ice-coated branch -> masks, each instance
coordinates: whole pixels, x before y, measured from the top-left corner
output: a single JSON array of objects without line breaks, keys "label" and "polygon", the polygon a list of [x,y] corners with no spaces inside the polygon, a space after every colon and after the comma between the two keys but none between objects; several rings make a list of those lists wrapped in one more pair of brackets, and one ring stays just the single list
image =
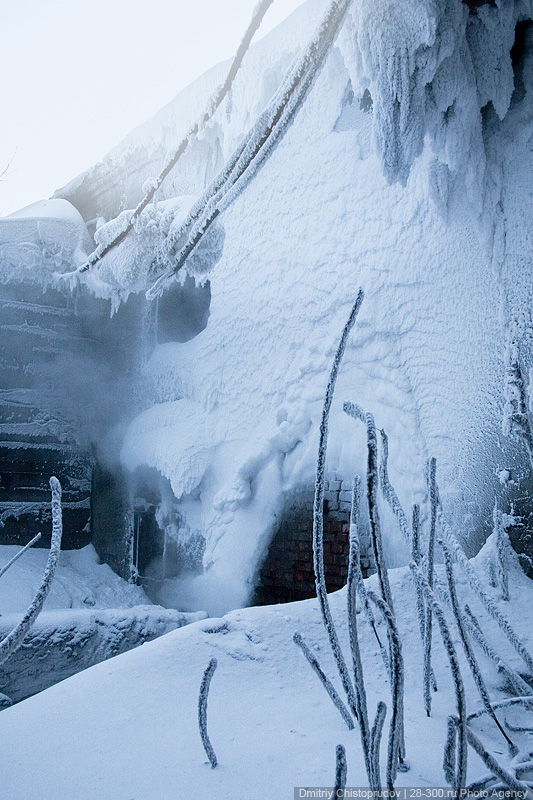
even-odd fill
[{"label": "ice-coated branch", "polygon": [[[430,529],[428,543],[426,579],[430,588],[433,588],[434,566],[434,554],[438,505],[439,500],[436,479],[436,458],[431,458],[427,465],[427,473],[428,491],[430,499]],[[432,607],[428,604],[425,617],[424,640],[424,664],[423,668],[424,684],[423,690],[426,713],[430,717],[431,709],[431,683],[436,690],[436,683],[431,664],[432,632]]]},{"label": "ice-coated branch", "polygon": [[444,555],[446,575],[452,610],[460,636],[464,651],[482,702],[487,712],[491,717],[499,729],[514,755],[517,752],[515,746],[502,727],[492,707],[490,700],[488,691],[472,647],[468,638],[464,621],[459,605],[453,570],[453,565],[451,555],[444,542],[439,541]]},{"label": "ice-coated branch", "polygon": [[295,632],[293,636],[293,641],[302,651],[308,662],[318,676],[330,698],[342,717],[347,726],[351,731],[354,727],[354,722],[348,710],[331,682],[322,670],[318,661],[307,645],[299,632]]},{"label": "ice-coated branch", "polygon": [[336,746],[336,760],[335,781],[334,790],[330,800],[335,800],[343,796],[346,785],[347,773],[347,767],[346,754],[344,746],[340,744]]},{"label": "ice-coated branch", "polygon": [[377,595],[369,590],[368,597],[379,609],[383,616],[388,628],[390,647],[392,710],[388,745],[387,766],[387,786],[389,790],[393,788],[399,761],[403,759],[402,751],[403,717],[404,668],[400,636],[396,624],[393,613],[386,603]]},{"label": "ice-coated branch", "polygon": [[462,568],[468,579],[469,584],[477,593],[489,613],[503,631],[514,648],[521,657],[533,676],[533,659],[528,651],[508,621],[499,610],[495,602],[487,593],[479,577],[469,561],[464,551],[455,535],[439,514],[441,518],[442,527],[453,557]]},{"label": "ice-coated branch", "polygon": [[503,782],[508,787],[514,791],[522,793],[519,796],[533,800],[533,793],[529,787],[524,783],[518,780],[500,765],[494,757],[486,750],[481,741],[468,725],[466,730],[468,743],[480,757],[491,772]]},{"label": "ice-coated branch", "polygon": [[353,482],[349,537],[349,560],[347,584],[347,608],[349,635],[353,666],[358,718],[365,765],[370,786],[374,788],[374,781],[372,770],[370,730],[368,716],[366,692],[357,629],[356,604],[356,594],[360,576],[360,553],[358,529],[360,480],[356,475]]},{"label": "ice-coated branch", "polygon": [[383,701],[379,701],[374,721],[371,732],[371,756],[372,770],[375,786],[375,791],[381,792],[380,764],[380,747],[383,728],[387,710],[387,706]]},{"label": "ice-coated branch", "polygon": [[61,546],[62,528],[61,485],[56,477],[51,477],[49,482],[51,491],[52,535],[50,551],[41,584],[20,623],[12,629],[10,633],[0,642],[0,664],[4,663],[18,648],[22,643],[41,610],[50,590],[59,558]]},{"label": "ice-coated branch", "polygon": [[354,325],[364,297],[363,289],[360,289],[342,333],[335,355],[325,394],[320,428],[313,511],[313,562],[317,596],[323,621],[347,698],[350,709],[357,716],[357,700],[352,682],[350,678],[330,609],[325,581],[323,542],[323,514],[325,479],[325,469],[327,446],[329,417],[340,364],[346,348],[348,337]]},{"label": "ice-coated branch", "polygon": [[388,474],[388,437],[382,428],[380,432],[382,447],[382,457],[379,470],[381,486],[383,493],[395,516],[405,541],[409,546],[411,537],[407,518],[396,492],[390,481]]},{"label": "ice-coated branch", "polygon": [[519,695],[526,695],[533,692],[533,690],[514,669],[507,665],[488,643],[477,619],[467,604],[464,605],[465,620],[470,634],[487,656],[495,663],[498,673],[504,675],[508,682]]},{"label": "ice-coated branch", "polygon": [[215,179],[192,209],[183,224],[176,229],[168,243],[167,259],[173,261],[172,267],[165,270],[148,292],[148,296],[155,296],[163,290],[172,276],[181,268],[202,237],[216,219],[239,195],[258,172],[285,134],[303,104],[321,69],[342,24],[351,0],[332,0],[309,43],[290,67],[274,97],[239,144],[223,170]]},{"label": "ice-coated branch", "polygon": [[[524,705],[528,710],[533,711],[533,696],[525,696],[523,697],[519,697],[507,698],[504,700],[492,704],[494,709],[505,708],[511,707],[515,705]],[[482,708],[468,715],[468,722],[479,717],[486,713],[486,709]]]},{"label": "ice-coated branch", "polygon": [[463,788],[466,783],[467,753],[466,738],[466,707],[464,687],[456,651],[442,608],[433,591],[419,568],[412,561],[409,565],[415,579],[420,585],[426,597],[427,605],[431,604],[433,612],[437,620],[450,665],[454,684],[458,717],[458,744],[457,769],[454,786],[459,789]]},{"label": "ice-coated branch", "polygon": [[16,553],[0,570],[0,578],[19,558],[41,538],[41,533],[37,533],[35,537]]},{"label": "ice-coated branch", "polygon": [[218,664],[217,658],[211,658],[207,667],[204,672],[199,692],[198,707],[198,722],[202,743],[212,768],[214,769],[217,765],[217,758],[208,735],[207,728],[207,709],[208,697],[211,680]]},{"label": "ice-coated branch", "polygon": [[169,157],[165,165],[133,212],[124,228],[106,245],[98,248],[92,253],[84,264],[75,271],[78,273],[85,272],[95,265],[116,246],[123,241],[134,228],[136,220],[152,200],[166,178],[177,164],[188,148],[191,142],[206,125],[214,115],[229,92],[240,68],[245,55],[248,50],[252,40],[273,0],[261,0],[254,10],[251,21],[239,46],[223,84],[219,86],[211,98],[205,111],[199,119],[194,122],[176,148]]}]

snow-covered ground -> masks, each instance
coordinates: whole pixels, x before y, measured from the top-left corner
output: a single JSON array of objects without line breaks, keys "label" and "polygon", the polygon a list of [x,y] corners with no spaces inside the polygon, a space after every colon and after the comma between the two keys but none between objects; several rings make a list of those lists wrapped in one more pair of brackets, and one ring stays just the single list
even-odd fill
[{"label": "snow-covered ground", "polygon": [[[336,744],[346,745],[349,786],[367,786],[358,730],[349,731],[291,637],[299,630],[340,692],[340,688],[316,600],[297,603],[232,611],[223,618],[200,621],[85,671],[0,714],[0,750],[3,760],[2,797],[7,800],[37,797],[41,800],[151,800],[155,798],[205,796],[220,800],[290,798],[296,786],[333,786]],[[438,687],[430,719],[424,713],[422,697],[422,656],[411,576],[407,567],[390,571],[390,575],[405,663],[405,734],[409,771],[398,775],[397,785],[425,787],[446,786],[441,766],[447,715],[456,711],[450,667],[438,632],[434,633],[434,666]],[[498,591],[491,592],[531,652],[533,645],[530,608],[533,601],[533,586],[513,560],[509,574],[510,600],[502,603]],[[370,717],[381,699],[391,706],[388,682],[377,644],[362,612],[357,615]],[[207,763],[197,727],[197,700],[202,675],[211,657],[217,657],[218,667],[212,680],[208,706],[208,731],[220,764],[214,771]],[[459,596],[471,605],[493,645],[518,671],[523,665],[458,574]],[[529,730],[509,733],[519,750],[514,762],[530,761],[533,712],[514,707],[498,713],[501,720]],[[509,765],[511,758],[503,738],[485,716],[471,724],[499,763]],[[329,596],[346,655],[349,651],[346,621],[346,589]],[[493,702],[508,696],[492,662],[478,655]],[[459,653],[469,714],[481,706],[466,663]],[[467,780],[473,781],[487,774],[487,769],[470,749]],[[483,577],[486,573],[488,554],[482,552],[475,565]],[[376,576],[365,582],[375,589]]]},{"label": "snow-covered ground", "polygon": [[[115,574],[108,565],[100,563],[94,548],[90,545],[78,551],[61,552],[53,583],[42,612],[26,637],[22,646],[7,662],[0,666],[0,691],[15,702],[50,686],[80,671],[170,631],[206,616],[202,612],[187,614],[152,604],[140,587],[128,583]],[[41,583],[49,552],[45,549],[30,549],[7,570],[0,580],[0,641],[17,625],[28,607]],[[21,549],[13,546],[0,546],[0,568]]]}]

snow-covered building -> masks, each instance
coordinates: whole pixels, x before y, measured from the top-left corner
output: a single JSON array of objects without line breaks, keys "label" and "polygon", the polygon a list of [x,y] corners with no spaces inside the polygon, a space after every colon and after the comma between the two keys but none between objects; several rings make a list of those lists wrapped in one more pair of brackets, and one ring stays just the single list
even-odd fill
[{"label": "snow-covered building", "polygon": [[[533,3],[529,0],[482,2],[412,0],[399,4],[389,0],[309,0],[280,27],[250,48],[223,102],[206,122],[202,116],[215,89],[226,79],[228,63],[213,68],[110,152],[105,159],[61,189],[49,203],[50,221],[34,225],[43,209],[0,221],[0,266],[11,303],[27,303],[25,283],[48,285],[70,303],[80,296],[80,320],[90,318],[85,343],[62,376],[75,375],[72,407],[83,408],[78,428],[92,463],[93,541],[118,572],[141,571],[161,603],[218,612],[248,603],[270,544],[313,484],[322,403],[335,348],[360,286],[366,295],[342,365],[332,409],[327,463],[332,521],[346,526],[347,484],[365,469],[364,429],[343,413],[344,399],[370,410],[390,438],[390,476],[405,509],[426,499],[426,462],[436,456],[443,512],[474,551],[488,534],[494,501],[527,517],[529,484],[527,379],[533,364],[531,229],[533,154]],[[108,249],[183,138],[185,151],[121,242]],[[387,555],[392,566],[407,558],[391,513],[384,508]],[[83,267],[95,246],[107,252],[87,270]],[[515,530],[516,546],[527,547],[528,525]],[[26,249],[30,225],[37,231]]]}]

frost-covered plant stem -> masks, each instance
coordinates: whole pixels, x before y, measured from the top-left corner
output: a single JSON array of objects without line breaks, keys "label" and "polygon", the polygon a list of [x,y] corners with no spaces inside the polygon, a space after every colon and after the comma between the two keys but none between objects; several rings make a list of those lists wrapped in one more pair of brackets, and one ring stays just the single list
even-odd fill
[{"label": "frost-covered plant stem", "polygon": [[334,790],[330,800],[335,800],[343,796],[346,785],[347,773],[347,767],[346,754],[344,746],[340,744],[336,746],[336,760],[335,781]]},{"label": "frost-covered plant stem", "polygon": [[217,758],[207,732],[207,708],[209,689],[212,678],[218,664],[217,658],[212,658],[204,672],[199,692],[198,707],[198,722],[202,743],[212,768],[214,769],[217,765]]},{"label": "frost-covered plant stem", "polygon": [[51,491],[52,533],[50,551],[41,584],[20,623],[12,629],[10,633],[0,642],[0,664],[4,663],[20,646],[41,610],[51,587],[60,553],[62,532],[61,486],[56,477],[51,477],[49,482]]},{"label": "frost-covered plant stem", "polygon": [[[426,577],[429,587],[433,589],[434,565],[434,554],[438,505],[438,491],[436,481],[436,458],[431,458],[428,463],[427,474],[430,503],[430,528],[428,544]],[[424,687],[424,702],[427,715],[431,715],[431,683],[436,688],[436,682],[432,671],[431,662],[432,634],[432,609],[430,604],[427,605],[425,618],[424,641],[424,663],[423,667]]]},{"label": "frost-covered plant stem", "polygon": [[467,726],[466,730],[468,743],[480,757],[493,774],[499,778],[507,786],[514,791],[522,793],[518,796],[530,798],[528,800],[533,800],[533,793],[529,787],[524,783],[518,780],[503,768],[489,752],[484,747],[477,735]]},{"label": "frost-covered plant stem", "polygon": [[452,716],[448,716],[447,721],[447,734],[444,748],[443,765],[443,769],[446,781],[451,786],[453,786],[456,778],[456,753],[457,731],[457,727],[455,723],[456,717]]},{"label": "frost-covered plant stem", "polygon": [[340,364],[345,351],[349,334],[354,325],[363,300],[364,292],[360,289],[342,333],[335,355],[325,394],[320,428],[313,511],[313,559],[317,596],[323,621],[351,711],[357,716],[357,700],[352,682],[350,678],[334,624],[328,599],[325,581],[323,543],[323,514],[326,458],[329,416]]},{"label": "frost-covered plant stem", "polygon": [[464,551],[456,537],[440,515],[443,530],[453,556],[465,572],[470,585],[477,593],[489,613],[497,623],[533,675],[533,659],[528,651],[508,621],[499,610],[495,602],[486,592],[476,572],[470,563]]},{"label": "frost-covered plant stem", "polygon": [[515,746],[502,727],[493,709],[490,701],[489,694],[467,634],[466,629],[459,605],[455,583],[452,559],[449,551],[443,541],[439,542],[443,551],[445,563],[445,568],[451,605],[465,654],[481,699],[486,710],[497,726],[514,754],[516,754],[516,750]]},{"label": "frost-covered plant stem", "polygon": [[372,770],[375,784],[374,791],[381,792],[380,764],[380,747],[383,728],[387,710],[387,706],[383,701],[379,701],[374,721],[371,732],[371,756]]},{"label": "frost-covered plant stem", "polygon": [[439,626],[440,631],[450,664],[455,689],[458,718],[458,725],[457,772],[454,786],[458,789],[464,788],[466,781],[467,755],[466,734],[466,706],[464,688],[456,651],[442,608],[429,584],[419,568],[411,561],[410,568],[415,579],[420,585],[425,594],[428,606],[431,605]]},{"label": "frost-covered plant stem", "polygon": [[[425,621],[427,612],[425,608],[424,597],[421,588],[415,580],[414,585],[416,597],[416,604],[421,641],[424,654],[423,671],[424,701],[425,709],[428,716],[430,716],[431,706],[431,700],[430,693],[425,691],[426,683],[426,661],[429,668],[431,681],[436,691],[436,681],[430,665],[430,660],[427,653],[425,634]],[[413,507],[412,518],[411,557],[412,561],[418,566],[420,566],[420,548],[419,544],[420,524],[419,519],[420,511],[419,506],[415,504]]]},{"label": "frost-covered plant stem", "polygon": [[369,514],[371,538],[380,589],[383,599],[393,613],[392,595],[388,578],[388,573],[383,550],[380,521],[378,507],[378,462],[377,439],[374,419],[372,413],[364,412],[359,406],[346,401],[343,405],[343,409],[348,415],[365,423],[367,432],[367,498]]},{"label": "frost-covered plant stem", "polygon": [[274,97],[261,114],[251,129],[243,138],[225,168],[215,179],[192,209],[184,222],[173,234],[172,241],[169,241],[168,258],[173,260],[173,266],[162,274],[149,291],[152,296],[163,290],[171,276],[179,270],[216,218],[231,204],[260,169],[284,135],[306,98],[324,63],[343,21],[351,0],[332,0],[311,40],[289,69]]},{"label": "frost-covered plant stem", "polygon": [[372,771],[370,726],[369,725],[365,685],[357,629],[356,604],[356,595],[360,574],[360,553],[358,529],[360,480],[356,475],[353,482],[349,537],[349,562],[347,584],[347,607],[349,634],[352,657],[359,726],[360,726],[361,740],[366,769],[370,787],[375,788],[375,781]]},{"label": "frost-covered plant stem", "polygon": [[305,642],[299,632],[295,632],[293,636],[293,641],[302,651],[307,660],[321,681],[329,696],[335,706],[338,710],[347,726],[351,731],[354,727],[354,722],[348,710],[331,682],[322,670],[318,661]]},{"label": "frost-covered plant stem", "polygon": [[405,541],[409,546],[411,538],[407,518],[396,492],[389,479],[388,472],[388,437],[382,428],[380,431],[382,447],[382,457],[379,470],[381,486],[385,497],[391,508],[396,518]]},{"label": "frost-covered plant stem", "polygon": [[3,566],[0,570],[0,578],[19,558],[41,538],[41,533],[39,533],[34,537]]},{"label": "frost-covered plant stem", "polygon": [[386,775],[388,789],[392,791],[396,775],[399,761],[403,759],[402,749],[404,672],[401,642],[393,613],[386,603],[377,595],[369,590],[368,597],[380,610],[388,627],[390,646],[392,713],[389,736]]},{"label": "frost-covered plant stem", "polygon": [[250,23],[236,53],[224,82],[216,91],[210,100],[206,110],[200,118],[193,123],[175,150],[171,154],[162,170],[133,212],[125,227],[104,247],[97,249],[76,272],[80,273],[87,271],[101,260],[104,256],[125,239],[134,227],[135,222],[142,212],[152,200],[166,178],[187,150],[191,142],[206,125],[214,115],[229,92],[252,40],[273,0],[261,0],[255,9]]},{"label": "frost-covered plant stem", "polygon": [[498,673],[504,675],[518,695],[526,695],[533,692],[533,690],[516,671],[507,665],[494,650],[487,641],[477,619],[467,604],[464,606],[465,620],[470,634],[487,656],[495,663]]}]

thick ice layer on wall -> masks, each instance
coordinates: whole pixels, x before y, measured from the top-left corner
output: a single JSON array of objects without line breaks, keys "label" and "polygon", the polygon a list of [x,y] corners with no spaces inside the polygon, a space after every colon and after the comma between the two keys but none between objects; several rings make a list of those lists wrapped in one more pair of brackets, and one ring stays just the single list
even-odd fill
[{"label": "thick ice layer on wall", "polygon": [[[348,477],[365,469],[363,429],[342,413],[342,401],[351,399],[371,411],[390,437],[390,475],[404,506],[425,500],[424,467],[427,457],[437,456],[439,483],[446,513],[464,537],[476,543],[499,489],[499,472],[514,468],[520,448],[501,439],[506,353],[510,327],[523,345],[530,321],[522,303],[532,286],[527,235],[523,233],[531,213],[531,121],[530,62],[524,60],[524,93],[510,105],[513,88],[509,51],[516,21],[532,11],[524,1],[479,10],[474,18],[460,2],[373,3],[355,0],[338,43],[294,124],[252,183],[224,214],[225,243],[222,258],[209,276],[212,299],[208,327],[191,342],[158,346],[144,372],[147,409],[128,427],[121,452],[126,467],[153,466],[170,479],[186,527],[206,535],[205,574],[175,583],[175,604],[217,612],[246,603],[255,569],[280,512],[284,493],[313,479],[322,399],[335,346],[359,286],[367,293],[359,320],[349,343],[332,410],[327,469]],[[392,523],[385,526],[390,562],[405,558]],[[365,112],[358,99],[369,88],[374,110]]]},{"label": "thick ice layer on wall", "polygon": [[92,249],[92,243],[82,216],[76,208],[64,199],[53,199],[34,203],[6,217],[0,219],[0,282],[23,281],[48,283],[52,281],[54,273],[64,272],[83,264]]}]

